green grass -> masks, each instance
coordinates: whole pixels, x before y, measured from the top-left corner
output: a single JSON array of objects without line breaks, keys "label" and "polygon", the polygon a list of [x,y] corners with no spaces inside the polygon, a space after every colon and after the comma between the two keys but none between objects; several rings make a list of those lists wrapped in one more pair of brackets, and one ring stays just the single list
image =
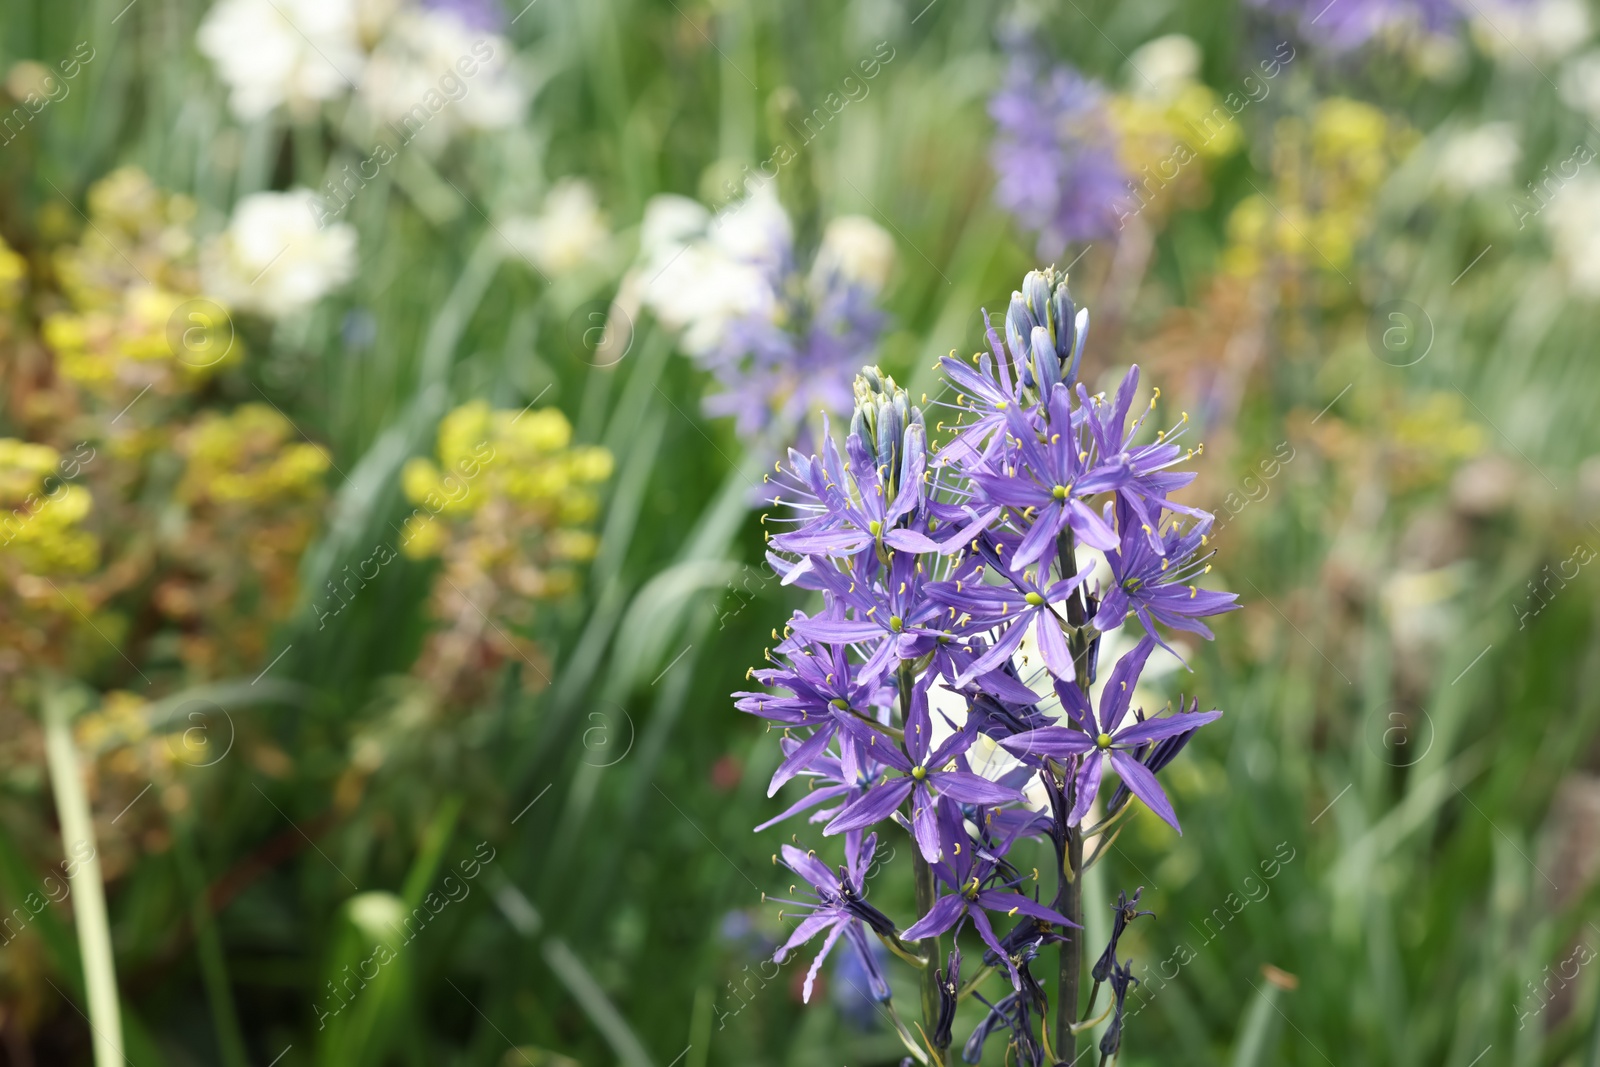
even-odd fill
[{"label": "green grass", "polygon": [[[550,285],[502,254],[488,218],[533,207],[548,181],[573,173],[594,181],[625,245],[650,195],[715,192],[718,161],[757,162],[783,135],[782,86],[807,110],[883,40],[895,58],[778,180],[804,235],[845,211],[874,216],[898,237],[884,368],[932,393],[934,358],[981,344],[979,305],[998,308],[1031,262],[1030,242],[990,203],[985,100],[1000,71],[992,6],[856,4],[542,2],[518,18],[513,37],[548,78],[523,125],[379,178],[353,206],[363,265],[355,281],[294,327],[255,333],[229,403],[266,395],[335,456],[327,523],[302,565],[302,606],[276,637],[277,680],[295,685],[265,703],[228,705],[240,737],[230,759],[184,778],[195,805],[107,887],[131,1063],[311,1065],[578,1063],[812,1065],[898,1062],[890,1032],[855,1028],[826,995],[802,1009],[793,964],[761,979],[760,951],[782,927],[759,893],[787,887],[768,857],[791,828],[755,836],[777,747],[726,698],[799,598],[763,577],[761,528],[746,499],[771,457],[745,453],[728,425],[699,416],[706,380],[645,320],[620,365],[596,370],[571,341],[570,320],[614,292],[615,280]],[[1593,305],[1567,299],[1537,228],[1520,233],[1497,199],[1455,209],[1405,169],[1384,186],[1348,298],[1332,309],[1269,308],[1268,341],[1201,483],[1217,499],[1286,437],[1298,457],[1229,529],[1217,570],[1247,605],[1222,621],[1183,685],[1228,712],[1171,770],[1184,837],[1141,815],[1089,882],[1087,911],[1103,925],[1106,901],[1142,883],[1156,920],[1139,920],[1123,946],[1143,968],[1192,954],[1131,1022],[1122,1064],[1600,1064],[1595,969],[1519,1030],[1528,987],[1580,942],[1600,949],[1595,883],[1564,860],[1548,814],[1558,784],[1594,769],[1600,686],[1593,575],[1586,571],[1524,630],[1512,612],[1530,578],[1594,534],[1574,486],[1579,462],[1599,451]],[[403,459],[429,450],[442,412],[478,395],[513,409],[541,396],[615,453],[598,557],[573,602],[543,611],[533,633],[554,665],[553,684],[529,696],[512,670],[481,705],[446,717],[401,682],[425,636],[429,568],[403,560],[327,631],[308,610],[329,575],[364,556],[407,512],[396,479]],[[143,0],[122,16],[111,2],[0,5],[0,63],[65,56],[83,38],[100,50],[71,92],[0,153],[0,233],[30,255],[77,228],[86,185],[123,162],[197,198],[212,227],[246,191],[319,181],[355,151],[330,125],[238,127],[193,40],[200,4]],[[1515,120],[1529,178],[1587,134],[1533,70],[1476,59],[1453,86],[1417,80],[1392,61],[1333,56],[1310,44],[1270,100],[1243,117],[1252,149],[1216,171],[1210,199],[1167,227],[1117,351],[1090,346],[1094,375],[1131,360],[1169,309],[1201,304],[1231,206],[1268,179],[1273,118],[1336,92],[1373,102],[1425,132],[1462,117]],[[1461,390],[1464,419],[1519,470],[1514,503],[1487,520],[1456,519],[1462,586],[1444,602],[1434,652],[1402,649],[1382,599],[1420,517],[1450,514],[1448,473],[1406,489],[1387,479],[1392,403]],[[1045,4],[1053,47],[1094,75],[1120,80],[1124,53],[1165,31],[1195,36],[1212,86],[1230,86],[1272,34],[1233,4]],[[88,1063],[88,1030],[46,978],[81,1007],[84,982],[68,910],[52,907],[0,955],[0,1001],[43,1063]],[[316,1029],[328,984],[375,944],[351,919],[352,885],[418,903],[483,840],[496,850],[465,898],[439,913],[335,1027]],[[10,766],[0,797],[0,901],[15,907],[57,858],[53,808],[39,774]],[[1438,333],[1430,358],[1405,370],[1378,363],[1365,346],[1365,309],[1393,297],[1424,306]],[[1081,303],[1097,305],[1111,256],[1097,245],[1073,277]],[[876,879],[886,911],[910,907],[904,847]],[[340,329],[352,309],[372,316],[375,342],[352,351]],[[1329,454],[1317,435],[1332,422],[1368,447]],[[292,759],[273,777],[251,754],[269,741]],[[364,743],[384,752],[351,792],[352,763]],[[222,884],[233,894],[214,920],[196,901]],[[1292,991],[1268,983],[1265,963],[1298,977]]]}]

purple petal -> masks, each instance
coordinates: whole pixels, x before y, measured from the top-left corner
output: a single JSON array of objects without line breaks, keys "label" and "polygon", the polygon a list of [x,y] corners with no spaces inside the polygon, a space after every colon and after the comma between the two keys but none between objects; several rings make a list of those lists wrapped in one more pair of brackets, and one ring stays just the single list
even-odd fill
[{"label": "purple petal", "polygon": [[1144,637],[1135,648],[1119,659],[1112,672],[1101,695],[1099,712],[1098,727],[1102,732],[1115,733],[1126,713],[1140,674],[1157,643],[1149,637]]},{"label": "purple petal", "polygon": [[942,858],[939,824],[933,799],[926,787],[912,791],[912,828],[913,836],[922,855],[930,864],[939,862]]},{"label": "purple petal", "polygon": [[1038,703],[1041,698],[1019,680],[1001,670],[995,670],[978,677],[976,681],[979,687],[998,699],[1012,704],[1029,705]]},{"label": "purple petal", "polygon": [[1051,909],[1020,893],[986,889],[978,893],[978,903],[985,909],[1009,915],[1019,913],[1067,927],[1077,927],[1078,925]]},{"label": "purple petal", "polygon": [[808,971],[803,988],[803,1002],[808,1004],[815,980],[823,962],[844,930],[845,921],[837,921]]},{"label": "purple petal", "polygon": [[872,788],[861,797],[844,808],[824,829],[824,834],[830,836],[853,829],[862,829],[889,818],[905,799],[914,784],[910,778],[896,778]]},{"label": "purple petal", "polygon": [[1036,517],[1033,525],[1019,546],[1012,561],[1012,569],[1018,571],[1033,564],[1054,548],[1056,536],[1060,531],[1062,512],[1061,504],[1053,500]]},{"label": "purple petal", "polygon": [[1095,740],[1083,732],[1061,726],[1048,726],[1018,734],[1000,741],[1001,746],[1015,756],[1035,756],[1061,758],[1090,751],[1095,747]]},{"label": "purple petal", "polygon": [[815,887],[824,888],[836,886],[838,880],[835,872],[816,859],[815,855],[785,843],[781,848],[782,859],[785,864]]},{"label": "purple petal", "polygon": [[1099,753],[1092,753],[1084,759],[1077,780],[1077,799],[1068,820],[1068,825],[1078,825],[1089,810],[1099,790],[1103,773],[1104,757]]},{"label": "purple petal", "polygon": [[812,762],[823,753],[837,731],[837,727],[830,723],[825,727],[816,731],[792,751],[776,770],[769,785],[767,796],[771,797],[788,781],[801,771],[809,768]]},{"label": "purple petal", "polygon": [[1129,789],[1154,812],[1181,834],[1181,827],[1166,795],[1154,775],[1141,763],[1130,754],[1113,749],[1111,756],[1113,766]]},{"label": "purple petal", "polygon": [[1112,551],[1118,547],[1119,541],[1114,531],[1101,517],[1078,499],[1073,498],[1070,502],[1068,523],[1079,541],[1104,552]]},{"label": "purple petal", "polygon": [[957,771],[941,771],[930,774],[929,778],[941,794],[963,803],[989,805],[1002,804],[1021,800],[1022,796],[1016,791],[971,772]]},{"label": "purple petal", "polygon": [[930,909],[928,913],[901,934],[901,939],[907,941],[916,941],[946,933],[966,911],[967,900],[958,893],[951,893],[939,898]]},{"label": "purple petal", "polygon": [[1057,677],[1072,677],[1075,672],[1075,667],[1058,619],[1050,610],[1040,609],[1037,613],[1037,623],[1035,630],[1041,653],[1049,670]]},{"label": "purple petal", "polygon": [[798,801],[778,815],[754,828],[753,832],[761,832],[780,822],[809,809],[823,804],[830,800],[846,795],[852,791],[852,786],[842,784],[809,791]]},{"label": "purple petal", "polygon": [[818,911],[811,914],[802,921],[787,940],[776,952],[773,958],[775,962],[781,963],[785,961],[789,953],[808,941],[826,928],[839,922],[839,917],[833,911]]},{"label": "purple petal", "polygon": [[1153,718],[1120,731],[1115,736],[1116,743],[1136,745],[1169,737],[1196,729],[1221,717],[1222,711],[1213,711],[1202,713],[1187,713],[1158,718]]},{"label": "purple petal", "polygon": [[1018,616],[1019,624],[1013,623],[989,650],[968,666],[955,683],[959,686],[965,685],[976,676],[993,670],[1009,659],[1020,645],[1025,634],[1025,618]]},{"label": "purple petal", "polygon": [[882,636],[885,632],[883,627],[871,621],[834,620],[823,618],[797,619],[791,624],[795,632],[810,640],[834,643],[848,643]]}]

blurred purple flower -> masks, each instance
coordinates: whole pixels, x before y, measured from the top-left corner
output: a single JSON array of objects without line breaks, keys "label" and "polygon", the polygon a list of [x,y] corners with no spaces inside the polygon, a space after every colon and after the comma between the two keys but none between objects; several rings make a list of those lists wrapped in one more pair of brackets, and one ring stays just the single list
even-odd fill
[{"label": "blurred purple flower", "polygon": [[1307,0],[1251,0],[1256,6],[1290,15],[1298,15],[1301,31],[1308,40],[1328,44],[1336,48],[1354,48],[1390,28],[1415,27],[1435,34],[1448,30],[1463,19],[1467,12],[1454,0]]},{"label": "blurred purple flower", "polygon": [[1116,139],[1109,122],[1101,88],[1064,63],[1045,69],[1039,55],[1025,47],[1011,48],[1010,63],[1002,88],[990,101],[989,112],[999,126],[990,157],[998,178],[996,196],[998,203],[1038,236],[1037,253],[1048,261],[1060,256],[1069,242],[1107,237],[1118,229],[1118,202],[1127,196],[1128,178],[1117,156]]},{"label": "blurred purple flower", "polygon": [[422,6],[427,10],[446,12],[453,15],[469,29],[498,33],[505,27],[504,12],[498,0],[423,0]]}]

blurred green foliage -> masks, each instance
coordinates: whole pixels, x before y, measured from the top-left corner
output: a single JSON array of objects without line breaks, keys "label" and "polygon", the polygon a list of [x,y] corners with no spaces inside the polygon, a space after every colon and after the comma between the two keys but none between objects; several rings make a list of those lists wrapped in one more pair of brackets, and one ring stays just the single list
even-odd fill
[{"label": "blurred green foliage", "polygon": [[[1000,79],[1000,6],[956,3],[543,0],[503,17],[537,90],[522,122],[399,159],[350,201],[359,262],[348,285],[277,326],[240,315],[241,360],[215,374],[197,403],[228,410],[265,401],[329,457],[325,495],[286,608],[214,634],[226,671],[162,650],[154,623],[128,616],[96,637],[58,607],[47,659],[6,665],[8,679],[45,664],[99,695],[99,734],[80,733],[105,865],[130,1064],[853,1064],[898,1061],[898,1044],[829,972],[821,1003],[800,1006],[798,967],[763,964],[779,936],[772,834],[749,831],[778,810],[763,794],[778,747],[727,700],[797,597],[767,578],[751,492],[768,460],[698,410],[707,380],[649,317],[611,312],[648,198],[669,191],[713,202],[883,43],[893,58],[777,179],[802,236],[844,212],[878,219],[898,244],[881,365],[929,392],[934,358],[982,345],[980,306],[998,309],[1032,261],[1032,240],[992,204],[987,99]],[[1037,32],[1054,53],[1117,88],[1130,88],[1129,53],[1173,32],[1199,43],[1202,82],[1224,95],[1286,39],[1297,56],[1238,120],[1240,146],[1117,239],[1082,247],[1073,289],[1098,321],[1085,366],[1091,383],[1136,359],[1198,416],[1208,448],[1196,499],[1228,512],[1216,572],[1245,599],[1180,681],[1227,711],[1171,770],[1185,837],[1140,814],[1087,883],[1088,911],[1103,927],[1117,890],[1141,885],[1155,914],[1123,942],[1145,984],[1131,999],[1125,1067],[1159,1063],[1600,1064],[1597,969],[1551,980],[1579,945],[1600,952],[1595,872],[1600,869],[1600,672],[1594,571],[1560,569],[1600,539],[1600,371],[1588,341],[1600,319],[1582,284],[1582,204],[1557,200],[1529,227],[1510,202],[1596,132],[1558,90],[1565,55],[1502,47],[1484,22],[1455,30],[1445,54],[1382,42],[1342,52],[1259,10],[1224,2],[1067,3],[1037,5]],[[70,89],[0,147],[0,231],[38,292],[53,292],[56,251],[88,238],[89,186],[124,164],[193,199],[195,233],[217,233],[246,194],[323,183],[366,148],[337,106],[241,121],[194,40],[204,7],[195,0],[6,3],[0,6],[0,61],[14,105],[28,59],[48,64],[93,47]],[[565,412],[576,444],[609,449],[594,555],[574,592],[494,627],[469,687],[440,686],[414,667],[440,633],[438,564],[401,554],[324,626],[327,583],[396,540],[413,508],[399,474],[409,458],[435,457],[440,418],[474,399],[507,413],[535,403]],[[0,1053],[12,1064],[90,1061],[70,904],[50,905],[0,947]],[[7,683],[0,810],[0,902],[19,908],[63,856],[37,744],[39,684]],[[549,277],[511,251],[502,228],[568,175],[591,182],[614,232],[599,261]],[[1,435],[29,440],[72,434],[25,402],[55,387],[39,301],[9,307]],[[1450,138],[1486,122],[1510,123],[1521,153],[1506,177],[1451,192]],[[903,847],[874,884],[903,914],[910,895]],[[96,501],[103,544],[149,534]],[[593,328],[611,316],[627,353],[597,361]],[[1396,323],[1431,339],[1420,358],[1381,341]],[[69,413],[109,442],[111,407]],[[188,547],[232,546],[221,518]],[[148,768],[128,755],[136,742],[168,750]],[[397,941],[391,918],[427,914]],[[16,614],[7,633],[46,625]]]}]

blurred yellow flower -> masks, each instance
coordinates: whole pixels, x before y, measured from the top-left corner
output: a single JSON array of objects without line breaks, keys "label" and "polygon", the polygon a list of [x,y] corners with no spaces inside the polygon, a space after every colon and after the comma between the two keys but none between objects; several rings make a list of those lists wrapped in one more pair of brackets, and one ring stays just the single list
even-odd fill
[{"label": "blurred yellow flower", "polygon": [[1273,191],[1249,196],[1236,206],[1227,223],[1228,246],[1222,258],[1228,273],[1243,277],[1258,275],[1276,261],[1294,267],[1341,272],[1353,262],[1357,246],[1371,233],[1377,192],[1398,161],[1415,142],[1415,133],[1403,122],[1364,102],[1335,97],[1320,101],[1309,122],[1291,115],[1276,123],[1271,164]]},{"label": "blurred yellow flower", "polygon": [[197,209],[189,197],[162,192],[138,168],[124,167],[96,183],[88,190],[89,223],[78,243],[59,250],[53,262],[71,307],[46,316],[43,326],[44,340],[57,356],[62,376],[100,395],[132,393],[151,387],[164,394],[186,393],[241,356],[226,308],[203,296],[195,264],[197,246],[191,228]]},{"label": "blurred yellow flower", "polygon": [[443,565],[434,591],[432,615],[443,626],[430,635],[415,673],[450,704],[470,703],[485,683],[488,665],[517,659],[529,668],[522,678],[527,685],[545,679],[537,646],[515,631],[532,620],[534,602],[566,596],[578,583],[572,565],[594,558],[599,540],[588,527],[600,509],[595,487],[612,475],[612,455],[604,448],[572,445],[572,425],[558,409],[493,410],[485,401],[474,401],[452,411],[440,422],[435,458],[413,457],[401,471],[402,490],[415,507],[404,525],[401,550],[412,559],[440,558]]},{"label": "blurred yellow flower", "polygon": [[99,560],[99,541],[81,526],[93,506],[88,490],[64,481],[59,472],[65,467],[56,449],[8,438],[0,439],[0,517],[0,556],[8,557],[13,567],[32,575],[79,574],[95,569]]},{"label": "blurred yellow flower", "polygon": [[322,478],[330,466],[329,456],[319,445],[289,441],[295,434],[290,421],[266,404],[247,404],[226,415],[211,413],[203,414],[180,440],[180,450],[188,457],[188,465],[179,488],[179,497],[189,502],[211,501],[220,504],[261,504],[316,495],[322,489]]}]

